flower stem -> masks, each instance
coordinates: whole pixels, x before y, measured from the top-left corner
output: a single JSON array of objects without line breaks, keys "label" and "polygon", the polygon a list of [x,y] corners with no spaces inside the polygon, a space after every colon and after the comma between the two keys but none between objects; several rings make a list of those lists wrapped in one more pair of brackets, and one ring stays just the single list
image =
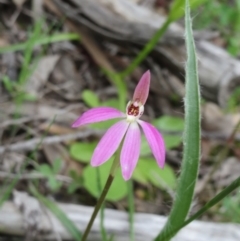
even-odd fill
[{"label": "flower stem", "polygon": [[111,168],[110,173],[107,180],[103,190],[97,203],[95,207],[90,220],[88,224],[82,237],[81,241],[86,241],[86,240],[91,229],[94,221],[102,205],[109,190],[114,179],[116,171],[119,165],[119,160],[120,152],[121,148],[119,148],[117,152]]},{"label": "flower stem", "polygon": [[113,181],[114,177],[114,176],[110,174],[108,178],[102,193],[98,201],[96,206],[95,207],[94,211],[88,224],[82,238],[82,241],[86,241],[86,239],[90,231],[94,221],[103,202],[104,201],[110,187]]}]

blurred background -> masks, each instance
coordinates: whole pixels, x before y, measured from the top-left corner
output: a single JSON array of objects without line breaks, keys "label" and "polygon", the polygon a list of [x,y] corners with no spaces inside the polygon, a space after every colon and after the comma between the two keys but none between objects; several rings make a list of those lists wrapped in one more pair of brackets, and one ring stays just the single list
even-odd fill
[{"label": "blurred background", "polygon": [[[158,168],[144,136],[142,140],[141,156],[132,179],[135,212],[168,215],[171,206],[182,157],[182,138],[184,123],[184,113],[183,98],[185,93],[184,84],[185,53],[184,36],[184,22],[182,16],[172,22],[149,55],[134,69],[129,67],[138,54],[167,19],[173,2],[165,0],[67,0],[0,0],[0,200],[0,206],[12,202],[18,207],[28,206],[28,200],[39,200],[43,197],[60,202],[94,206],[108,175],[112,160],[98,168],[92,168],[89,164],[92,153],[101,136],[115,121],[109,121],[73,130],[70,125],[82,113],[90,108],[100,106],[110,106],[124,111],[124,105],[131,99],[135,87],[142,74],[149,68],[152,74],[150,93],[142,119],[154,124],[164,136],[167,152],[167,164],[163,170]],[[193,213],[240,175],[240,134],[238,130],[240,118],[239,110],[240,96],[240,0],[225,0],[199,1],[191,6],[194,34],[199,62],[199,74],[202,98],[202,153],[199,177],[196,187],[192,210]],[[240,223],[240,194],[239,189],[202,216],[202,220]],[[118,210],[130,211],[128,197],[130,191],[119,170],[107,198],[106,207]],[[29,205],[29,213],[24,212],[27,217],[37,207]],[[36,237],[37,233],[31,232],[30,237]]]}]

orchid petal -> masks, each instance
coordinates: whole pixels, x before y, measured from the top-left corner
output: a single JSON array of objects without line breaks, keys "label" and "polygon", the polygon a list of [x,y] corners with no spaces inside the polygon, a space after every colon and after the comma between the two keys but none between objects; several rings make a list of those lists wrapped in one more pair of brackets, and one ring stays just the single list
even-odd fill
[{"label": "orchid petal", "polygon": [[111,119],[117,118],[121,118],[125,117],[125,114],[118,110],[114,108],[108,107],[96,107],[98,108],[93,108],[83,113],[72,125],[73,129],[74,127],[78,127],[87,124],[104,121]]},{"label": "orchid petal", "polygon": [[100,141],[94,151],[91,161],[91,165],[94,166],[98,166],[104,163],[105,162],[112,156],[119,146],[128,128],[129,124],[126,120],[123,120],[118,122],[109,128]]},{"label": "orchid petal", "polygon": [[140,152],[141,138],[141,134],[140,129],[136,121],[135,123],[131,123],[127,132],[126,135],[122,148],[120,157],[120,161],[122,172],[123,178],[126,180],[130,179],[135,168],[139,157]]},{"label": "orchid petal", "polygon": [[133,101],[139,102],[143,105],[144,105],[148,97],[150,84],[150,80],[151,76],[150,77],[150,72],[148,69],[142,76],[138,84],[135,89],[133,97]]},{"label": "orchid petal", "polygon": [[156,160],[159,166],[162,168],[164,167],[165,159],[165,148],[164,141],[161,135],[157,129],[155,127],[148,123],[140,120],[138,120],[139,125],[140,124],[142,128],[149,145]]}]

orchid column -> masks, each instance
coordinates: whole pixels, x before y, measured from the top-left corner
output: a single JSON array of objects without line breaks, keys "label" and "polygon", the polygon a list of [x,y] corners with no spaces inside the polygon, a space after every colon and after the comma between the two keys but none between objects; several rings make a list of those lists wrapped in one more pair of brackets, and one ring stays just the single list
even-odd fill
[{"label": "orchid column", "polygon": [[117,152],[115,160],[105,187],[97,204],[87,228],[83,236],[82,241],[85,240],[91,228],[93,222],[102,203],[103,202],[113,180],[116,166],[120,163],[123,177],[126,181],[130,179],[139,159],[141,140],[141,129],[142,129],[154,156],[159,166],[163,169],[165,161],[165,148],[163,139],[161,135],[155,127],[148,123],[139,119],[142,115],[144,111],[144,105],[148,97],[150,84],[150,71],[146,71],[142,76],[135,90],[132,101],[127,104],[125,114],[118,110],[110,107],[99,107],[90,109],[81,115],[72,125],[73,128],[92,123],[104,121],[117,118],[120,120],[108,129],[96,147],[92,156],[91,163],[92,166],[98,166],[104,163],[116,152]]}]

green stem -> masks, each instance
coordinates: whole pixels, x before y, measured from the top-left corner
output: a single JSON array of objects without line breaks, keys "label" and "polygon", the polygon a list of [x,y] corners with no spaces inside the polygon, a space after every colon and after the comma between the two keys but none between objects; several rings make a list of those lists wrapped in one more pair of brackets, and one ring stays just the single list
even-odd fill
[{"label": "green stem", "polygon": [[[102,238],[103,241],[107,241],[107,234],[104,227],[104,209],[105,203],[104,200],[101,206],[100,213],[100,227]],[[97,179],[96,177],[98,186],[99,195],[101,195],[102,188],[101,181],[101,176],[99,168],[96,168]]]},{"label": "green stem", "polygon": [[154,35],[138,55],[132,62],[121,74],[123,78],[127,77],[129,74],[133,72],[133,71],[146,57],[153,49],[165,32],[172,21],[170,18],[168,18],[161,27]]},{"label": "green stem", "polygon": [[174,233],[176,233],[181,229],[186,226],[194,220],[198,218],[204,213],[219,202],[233,191],[240,186],[240,177],[239,177],[236,179],[227,187],[212,199],[203,206],[202,208],[189,218],[181,225],[180,225],[176,228],[166,235],[162,241],[168,240],[172,235],[172,231]]},{"label": "green stem", "polygon": [[124,82],[122,77],[118,73],[114,72],[112,72],[106,69],[102,69],[103,73],[109,78],[116,87],[118,92],[119,106],[120,110],[124,111],[126,106],[127,92],[127,90],[125,82]]},{"label": "green stem", "polygon": [[170,240],[165,238],[170,233],[172,238],[176,233],[171,230],[174,230],[181,225],[185,221],[189,211],[194,193],[195,184],[198,176],[198,169],[200,157],[200,140],[201,136],[200,131],[200,96],[198,74],[197,61],[191,23],[189,1],[186,0],[185,32],[187,55],[186,71],[185,84],[186,88],[185,103],[185,123],[183,141],[184,147],[183,154],[183,158],[181,166],[181,173],[179,177],[175,198],[170,214],[166,223],[160,234],[156,237],[155,241]]},{"label": "green stem", "polygon": [[98,201],[96,206],[95,207],[94,211],[88,224],[82,238],[82,241],[86,241],[88,235],[90,231],[94,221],[97,215],[99,210],[100,210],[102,204],[105,199],[106,196],[113,181],[114,178],[115,177],[110,174],[108,178],[102,193]]},{"label": "green stem", "polygon": [[94,221],[102,205],[109,190],[114,179],[116,172],[117,169],[119,165],[120,152],[121,148],[119,148],[116,154],[115,159],[112,165],[109,176],[107,180],[103,190],[99,199],[94,209],[93,213],[89,222],[82,237],[82,240],[80,241],[86,241],[86,240],[91,229]]},{"label": "green stem", "polygon": [[[185,221],[178,227],[173,230],[173,232],[177,232],[181,229],[186,226],[194,220],[198,218],[209,209],[216,204],[233,191],[240,186],[240,177],[234,181],[227,187],[221,192],[212,199],[207,203],[197,212]],[[240,125],[240,120],[236,125],[234,129],[227,140],[226,146],[220,153],[219,157],[216,162],[215,166],[211,172],[209,176],[210,176],[223,160],[226,156],[230,148],[231,142],[233,141],[236,134],[239,129]],[[171,234],[167,234],[166,236],[166,240],[170,238],[171,236]],[[208,180],[210,179],[209,177]]]},{"label": "green stem", "polygon": [[[41,36],[41,38],[35,39],[33,46],[34,47],[41,45],[47,45],[51,43],[62,41],[69,41],[80,40],[80,36],[78,34],[74,33],[55,33],[54,35],[50,36]],[[26,42],[18,44],[7,46],[0,48],[0,54],[11,52],[24,50],[26,49],[28,45],[28,41],[26,41]]]},{"label": "green stem", "polygon": [[104,210],[105,206],[103,202],[101,209],[100,210],[100,226],[102,238],[103,241],[107,241],[107,235],[106,231],[104,227]]},{"label": "green stem", "polygon": [[128,183],[128,201],[129,215],[130,231],[130,240],[132,241],[136,240],[134,238],[134,224],[133,226],[134,222],[134,199],[133,188],[133,184],[132,180],[129,180]]},{"label": "green stem", "polygon": [[217,195],[203,206],[203,208],[202,208],[188,219],[183,223],[183,227],[187,225],[194,220],[199,217],[209,209],[212,207],[228,195],[233,191],[240,186],[240,177],[239,177],[233,181],[233,182]]}]

